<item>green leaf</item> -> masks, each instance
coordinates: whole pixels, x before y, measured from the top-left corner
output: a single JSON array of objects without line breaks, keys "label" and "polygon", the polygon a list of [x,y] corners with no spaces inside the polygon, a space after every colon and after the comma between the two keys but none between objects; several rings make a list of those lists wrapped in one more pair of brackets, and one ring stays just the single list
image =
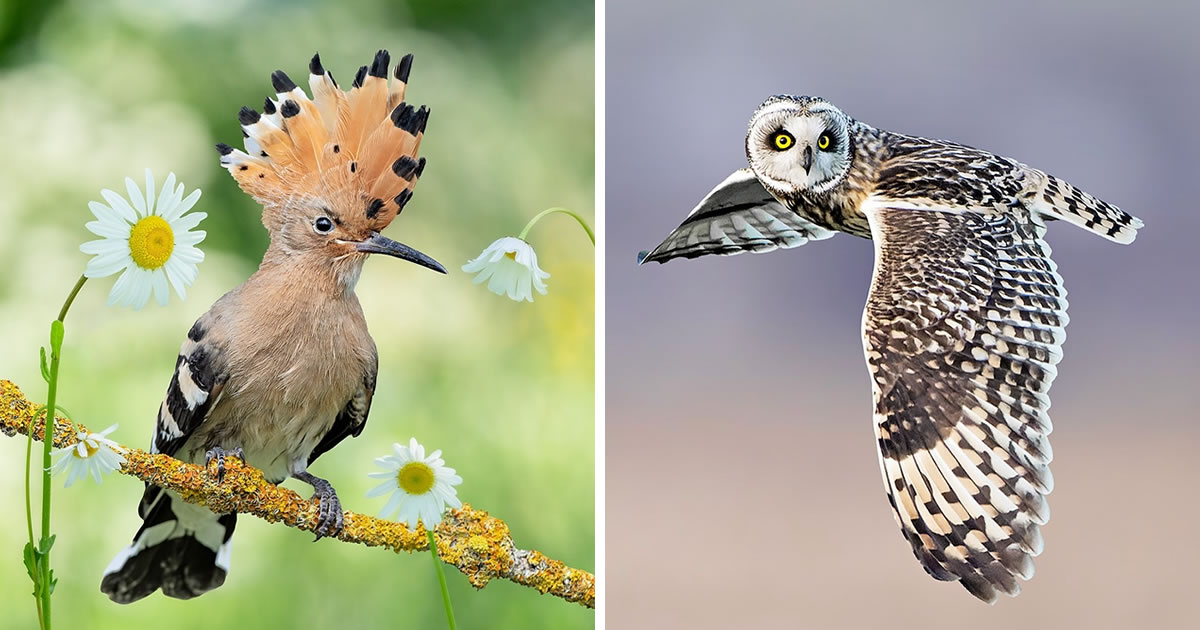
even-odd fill
[{"label": "green leaf", "polygon": [[56,539],[56,535],[52,535],[47,538],[45,536],[39,540],[39,551],[42,556],[44,556],[48,554],[53,546]]},{"label": "green leaf", "polygon": [[59,320],[54,320],[51,325],[51,338],[52,356],[56,356],[60,354],[60,352],[64,335],[64,326],[63,322]]},{"label": "green leaf", "polygon": [[25,543],[23,550],[23,561],[33,585],[32,596],[39,599],[41,595],[41,587],[39,579],[40,571],[38,565],[38,556],[37,552],[30,543]]},{"label": "green leaf", "polygon": [[37,566],[34,551],[32,545],[29,543],[25,543],[23,550],[23,561],[31,579],[32,579],[35,585],[37,584]]},{"label": "green leaf", "polygon": [[48,365],[46,351],[45,347],[40,347],[40,361],[41,373],[44,380],[49,384],[50,378],[50,373]]},{"label": "green leaf", "polygon": [[49,572],[50,579],[49,582],[49,593],[53,594],[57,583],[57,579],[54,575],[53,568]]}]

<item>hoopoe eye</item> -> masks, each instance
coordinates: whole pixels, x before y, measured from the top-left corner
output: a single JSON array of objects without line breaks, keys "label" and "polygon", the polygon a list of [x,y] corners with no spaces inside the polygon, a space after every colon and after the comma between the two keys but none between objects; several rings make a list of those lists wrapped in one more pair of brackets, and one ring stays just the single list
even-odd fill
[{"label": "hoopoe eye", "polygon": [[334,223],[329,217],[321,216],[314,220],[313,225],[313,230],[319,234],[327,234],[333,231],[334,227]]}]

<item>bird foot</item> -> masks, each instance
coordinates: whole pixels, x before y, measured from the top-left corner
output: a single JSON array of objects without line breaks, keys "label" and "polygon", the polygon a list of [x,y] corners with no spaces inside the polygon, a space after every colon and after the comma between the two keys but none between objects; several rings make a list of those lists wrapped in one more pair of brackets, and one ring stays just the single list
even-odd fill
[{"label": "bird foot", "polygon": [[327,481],[305,472],[293,475],[297,479],[313,486],[315,492],[310,500],[318,502],[318,516],[314,542],[326,536],[335,537],[344,530],[344,515],[342,507],[333,486]]},{"label": "bird foot", "polygon": [[242,448],[238,447],[228,451],[220,447],[214,447],[206,452],[206,471],[215,459],[217,466],[217,482],[222,483],[226,472],[225,461],[225,457],[234,457],[245,463],[245,456]]}]

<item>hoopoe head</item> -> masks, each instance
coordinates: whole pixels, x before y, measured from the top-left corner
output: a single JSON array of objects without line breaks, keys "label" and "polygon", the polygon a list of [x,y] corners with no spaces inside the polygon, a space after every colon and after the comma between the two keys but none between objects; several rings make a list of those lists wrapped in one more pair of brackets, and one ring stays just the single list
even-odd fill
[{"label": "hoopoe head", "polygon": [[238,115],[244,134],[245,152],[219,143],[220,162],[233,176],[240,187],[263,206],[262,221],[269,231],[275,255],[315,263],[329,263],[350,289],[369,254],[387,254],[445,273],[445,269],[429,256],[379,234],[404,208],[425,165],[425,158],[416,157],[430,111],[425,105],[415,109],[403,100],[413,57],[407,54],[396,67],[389,87],[389,53],[380,49],[370,66],[361,66],[348,93],[341,90],[330,73],[323,68],[318,54],[309,64],[312,99],[281,70],[271,75],[276,96],[265,100],[262,114],[245,106]]}]

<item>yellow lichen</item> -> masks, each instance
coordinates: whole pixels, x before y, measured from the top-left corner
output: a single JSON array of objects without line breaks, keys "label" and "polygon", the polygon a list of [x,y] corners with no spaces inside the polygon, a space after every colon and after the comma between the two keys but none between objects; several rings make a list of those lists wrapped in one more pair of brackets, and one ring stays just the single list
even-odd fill
[{"label": "yellow lichen", "polygon": [[[519,550],[512,541],[508,527],[503,521],[464,503],[460,509],[450,511],[435,531],[440,555],[445,562],[462,572],[473,586],[481,588],[494,578],[503,578],[590,608],[595,608],[595,577],[590,573],[573,569],[536,551]],[[226,474],[222,483],[217,484],[215,472],[162,455],[127,447],[121,472],[178,493],[185,501],[206,506],[219,513],[239,512],[307,531],[315,530],[317,506],[290,490],[266,481],[261,472],[235,458],[226,458]],[[410,532],[405,525],[346,511],[344,529],[336,538],[341,541],[410,552],[428,549],[428,540],[423,525]],[[0,431],[10,436],[26,434],[37,407],[10,381],[0,379]],[[57,417],[54,423],[54,445],[60,447],[75,443],[82,426]],[[45,423],[40,419],[32,425],[35,439],[41,439]]]}]

